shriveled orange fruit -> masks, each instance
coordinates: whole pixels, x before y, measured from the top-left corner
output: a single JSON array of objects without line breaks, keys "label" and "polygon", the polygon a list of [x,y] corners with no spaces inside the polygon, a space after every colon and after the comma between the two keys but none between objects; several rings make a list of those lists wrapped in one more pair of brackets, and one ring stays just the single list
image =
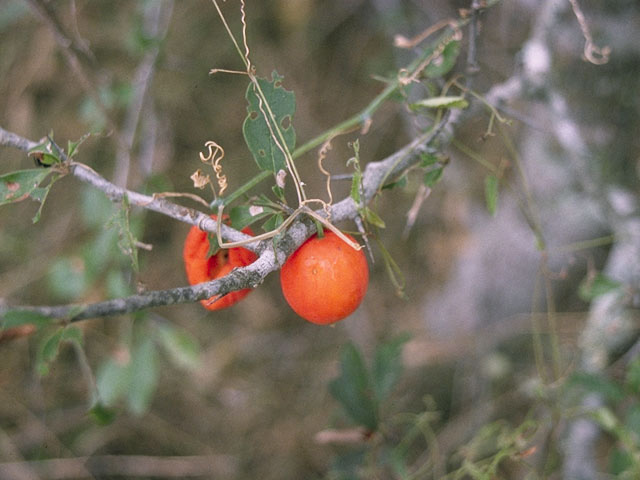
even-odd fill
[{"label": "shriveled orange fruit", "polygon": [[[194,285],[225,276],[234,268],[248,265],[254,262],[258,257],[252,252],[242,247],[237,247],[226,250],[221,249],[213,255],[208,258],[209,246],[208,233],[194,226],[190,230],[185,241],[183,252],[184,263],[189,284]],[[232,292],[214,301],[214,297],[199,302],[209,310],[217,310],[229,307],[241,300],[252,290],[245,289]],[[249,235],[254,235],[250,228],[246,227],[242,231]],[[218,218],[214,215],[210,216],[214,219]]]},{"label": "shriveled orange fruit", "polygon": [[355,250],[331,231],[325,231],[324,237],[313,236],[288,258],[281,270],[280,275],[282,291],[287,302],[298,315],[310,322],[323,325],[334,323],[343,319],[355,311],[362,301],[367,291],[369,272],[366,258],[362,250]]}]

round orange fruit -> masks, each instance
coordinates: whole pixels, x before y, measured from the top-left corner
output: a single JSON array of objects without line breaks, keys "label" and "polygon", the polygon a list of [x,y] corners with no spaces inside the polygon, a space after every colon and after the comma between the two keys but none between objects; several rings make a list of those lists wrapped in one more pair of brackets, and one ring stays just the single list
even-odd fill
[{"label": "round orange fruit", "polygon": [[362,250],[355,250],[334,233],[327,230],[322,238],[315,235],[310,238],[295,252],[287,260],[281,269],[280,276],[282,291],[287,302],[298,315],[310,322],[323,325],[334,323],[345,318],[356,310],[366,294],[369,276],[367,260]]},{"label": "round orange fruit", "polygon": [[[242,247],[237,247],[226,250],[220,249],[213,256],[208,256],[209,250],[209,242],[208,233],[194,226],[190,230],[184,243],[183,256],[187,277],[189,284],[194,285],[225,276],[234,268],[248,265],[254,262],[258,257],[252,252]],[[229,307],[246,297],[251,290],[250,288],[231,292],[216,300],[214,296],[200,302],[207,310],[217,310]],[[242,231],[249,235],[254,235],[250,228],[246,227]],[[215,215],[210,216],[215,220]]]}]

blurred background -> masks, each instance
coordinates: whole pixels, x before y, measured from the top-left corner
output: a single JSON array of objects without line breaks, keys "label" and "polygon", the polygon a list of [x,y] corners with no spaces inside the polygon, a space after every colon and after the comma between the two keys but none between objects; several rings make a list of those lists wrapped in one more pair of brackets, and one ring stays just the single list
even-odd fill
[{"label": "blurred background", "polygon": [[[400,296],[375,241],[368,296],[355,314],[331,328],[314,326],[297,317],[284,302],[276,273],[234,308],[209,313],[198,304],[163,307],[145,313],[80,322],[82,349],[63,343],[54,362],[42,361],[48,330],[0,344],[0,462],[13,462],[12,478],[111,478],[108,465],[135,454],[142,472],[130,478],[163,478],[196,475],[206,478],[439,478],[462,461],[452,454],[493,425],[512,439],[513,455],[496,478],[523,478],[523,471],[560,475],[562,430],[555,408],[540,400],[549,382],[567,378],[581,361],[580,335],[586,327],[592,296],[583,283],[606,267],[616,231],[611,212],[637,215],[639,187],[640,9],[636,1],[580,2],[597,45],[612,47],[610,62],[599,66],[583,61],[584,36],[571,8],[559,8],[546,29],[540,1],[510,0],[488,9],[482,16],[473,89],[481,95],[538,65],[543,79],[532,74],[514,97],[498,97],[509,124],[496,121],[489,109],[474,108],[456,128],[455,140],[442,151],[450,160],[442,178],[421,205],[422,173],[408,174],[406,186],[383,192],[372,205],[387,226],[375,235],[396,263],[405,288]],[[202,165],[197,155],[211,139],[225,147],[224,168],[231,192],[259,172],[242,137],[247,79],[237,74],[208,74],[211,68],[243,69],[211,1],[0,0],[0,126],[36,142],[50,132],[60,146],[90,133],[76,158],[113,182],[144,193],[175,191],[196,193],[189,176]],[[247,3],[247,29],[252,61],[263,78],[276,69],[296,96],[295,129],[299,146],[364,108],[417,53],[392,47],[395,34],[411,37],[442,20],[457,18],[471,1],[369,0],[271,0]],[[140,251],[138,275],[118,247],[118,230],[106,227],[118,210],[103,194],[67,176],[53,186],[38,223],[31,223],[38,204],[28,201],[0,207],[0,301],[11,305],[92,302],[135,293],[136,288],[165,289],[187,285],[181,254],[188,226],[151,212],[132,209],[131,226],[138,239],[154,248]],[[406,333],[410,336],[400,351],[404,372],[380,412],[381,432],[373,440],[361,438],[351,445],[323,441],[315,435],[329,428],[350,428],[353,424],[327,386],[340,372],[341,351],[352,343],[369,363],[382,346]],[[411,140],[420,124],[402,101],[389,101],[376,112],[368,134],[352,133],[336,138],[324,166],[334,174],[348,173],[349,142],[359,138],[362,166],[392,154]],[[327,196],[313,151],[297,161],[311,196]],[[16,149],[0,148],[0,174],[33,167],[32,160]],[[496,215],[486,206],[487,161],[502,171]],[[240,3],[232,0],[220,5],[233,31],[240,34]],[[93,376],[108,409],[97,419],[89,414]],[[401,445],[408,476],[385,455]],[[606,470],[616,437],[599,450],[600,468]],[[534,411],[541,412],[531,434],[516,429]],[[333,183],[334,200],[349,195],[349,181]],[[513,459],[535,443],[530,468]],[[448,79],[464,74],[466,46]],[[522,50],[538,34],[548,49]],[[36,461],[65,458],[83,461],[44,466]],[[81,469],[87,457],[102,458],[103,466]],[[269,193],[266,181],[252,193]],[[495,121],[494,135],[485,135],[490,121]],[[188,457],[187,468],[176,457]]]}]

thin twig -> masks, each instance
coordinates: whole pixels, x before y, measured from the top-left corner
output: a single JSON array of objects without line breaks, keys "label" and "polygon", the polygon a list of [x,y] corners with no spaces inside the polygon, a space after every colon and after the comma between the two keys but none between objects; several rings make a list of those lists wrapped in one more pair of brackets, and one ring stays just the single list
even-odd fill
[{"label": "thin twig", "polygon": [[107,125],[119,146],[124,145],[124,140],[121,136],[117,125],[110,112],[102,100],[96,82],[90,75],[83,66],[82,59],[85,57],[82,51],[74,47],[74,43],[70,39],[63,29],[61,23],[57,18],[53,10],[48,3],[42,0],[27,0],[32,8],[52,32],[67,63],[77,79],[81,87],[89,96],[105,119]]},{"label": "thin twig", "polygon": [[122,129],[122,142],[118,142],[114,179],[114,184],[126,187],[130,171],[131,156],[135,138],[141,114],[147,93],[153,81],[155,66],[160,50],[159,42],[164,38],[168,30],[173,6],[173,0],[164,0],[160,2],[154,2],[146,4],[144,13],[145,35],[154,38],[155,44],[148,48],[134,73],[132,83],[133,90]]}]

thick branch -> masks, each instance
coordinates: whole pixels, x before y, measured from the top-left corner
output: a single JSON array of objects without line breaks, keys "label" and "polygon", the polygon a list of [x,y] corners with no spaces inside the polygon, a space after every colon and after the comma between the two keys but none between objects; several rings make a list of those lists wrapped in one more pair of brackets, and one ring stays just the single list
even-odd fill
[{"label": "thick branch", "polygon": [[[123,197],[127,196],[129,203],[149,210],[157,212],[186,223],[197,226],[204,231],[215,232],[217,227],[216,223],[209,215],[188,207],[181,206],[158,197],[143,194],[120,187],[107,180],[88,166],[74,162],[67,162],[70,173],[82,181],[105,193],[113,201],[122,201]],[[26,152],[38,145],[38,143],[22,137],[14,133],[6,131],[0,126],[0,145],[14,147]],[[221,225],[221,230],[224,239],[230,241],[238,241],[250,239],[249,236],[225,225]],[[245,248],[258,252],[257,246],[249,243]]]},{"label": "thick branch", "polygon": [[[134,312],[153,307],[183,303],[189,303],[238,290],[257,287],[269,273],[278,269],[290,255],[310,236],[315,232],[315,224],[307,218],[302,217],[293,222],[279,241],[275,251],[271,239],[245,246],[259,254],[258,260],[246,267],[236,269],[225,277],[195,286],[148,292],[128,297],[85,305],[41,306],[22,306],[10,307],[0,305],[0,318],[10,311],[33,312],[48,318],[57,319],[67,322]],[[199,227],[207,231],[215,231],[217,223],[206,214],[159,198],[151,197],[116,186],[87,166],[76,162],[68,162],[70,172],[78,179],[102,191],[113,201],[120,201],[126,195],[130,204],[151,210]],[[433,149],[429,145],[442,138],[449,138],[450,133],[448,129],[454,122],[453,116],[446,114],[440,124],[430,132],[424,134],[384,160],[368,164],[363,175],[363,188],[365,201],[369,202],[386,181],[392,180],[419,162],[419,153],[428,149]],[[355,218],[358,214],[358,209],[353,200],[349,197],[334,205],[331,210],[331,221],[337,222]],[[0,145],[12,146],[27,152],[35,143],[0,128]],[[222,233],[226,240],[234,241],[249,239],[246,235],[223,225]]]}]

